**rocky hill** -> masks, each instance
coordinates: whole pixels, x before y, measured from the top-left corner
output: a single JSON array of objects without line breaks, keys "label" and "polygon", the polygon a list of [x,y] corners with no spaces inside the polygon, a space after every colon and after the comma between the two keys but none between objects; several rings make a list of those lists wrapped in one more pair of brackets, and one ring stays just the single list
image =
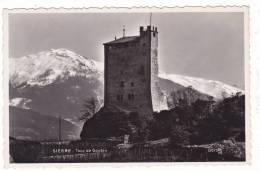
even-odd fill
[{"label": "rocky hill", "polygon": [[175,107],[183,104],[184,103],[190,105],[199,99],[209,101],[214,99],[213,97],[206,94],[200,92],[194,89],[190,86],[189,87],[185,87],[178,90],[172,91],[169,95],[168,93],[167,99],[168,107],[171,109]]}]

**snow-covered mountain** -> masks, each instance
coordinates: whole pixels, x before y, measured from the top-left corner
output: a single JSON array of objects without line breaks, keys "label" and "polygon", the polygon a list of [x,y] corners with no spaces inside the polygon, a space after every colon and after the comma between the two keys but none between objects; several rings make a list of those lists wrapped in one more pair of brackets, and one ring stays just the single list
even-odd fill
[{"label": "snow-covered mountain", "polygon": [[30,55],[19,58],[10,58],[9,63],[9,87],[10,105],[22,108],[30,108],[37,112],[49,115],[59,116],[60,115],[65,118],[74,119],[78,118],[81,114],[80,110],[82,109],[83,102],[90,97],[96,97],[99,99],[103,99],[103,63],[98,62],[84,57],[66,49],[50,49],[52,50],[40,52],[34,55]]},{"label": "snow-covered mountain", "polygon": [[36,85],[39,86],[45,86],[50,84],[58,80],[63,81],[69,77],[77,76],[88,77],[95,76],[95,77],[100,75],[103,68],[102,63],[86,58],[66,49],[52,49],[49,51],[44,51],[37,54],[33,55],[24,56],[20,58],[10,58],[9,65],[10,71],[9,69],[10,82],[13,86],[17,86],[23,83],[32,86]]},{"label": "snow-covered mountain", "polygon": [[181,85],[185,87],[191,87],[196,90],[204,94],[206,94],[215,98],[216,99],[221,99],[232,96],[239,92],[244,93],[244,91],[235,87],[229,85],[222,82],[213,80],[209,80],[201,78],[187,76],[172,74],[168,74],[160,73],[159,75],[160,77],[165,79],[170,80]]},{"label": "snow-covered mountain", "polygon": [[[65,120],[78,128],[76,129],[80,132],[82,123],[77,120],[82,114],[83,104],[85,100],[91,97],[95,97],[99,100],[103,98],[103,63],[97,62],[79,55],[71,51],[64,49],[53,49],[49,51],[44,51],[34,55],[30,55],[19,58],[10,58],[9,63],[9,102],[10,108],[21,109],[16,111],[22,111],[27,116],[31,116],[32,110],[34,114],[40,114],[42,118],[48,117],[52,117],[56,118],[60,115]],[[26,130],[19,127],[15,128],[20,130],[16,130],[16,136],[27,134]],[[37,138],[48,138],[47,133],[42,132]],[[10,120],[10,124],[19,125],[19,120]],[[33,129],[31,131],[40,132],[33,127],[27,129]]]},{"label": "snow-covered mountain", "polygon": [[[10,78],[10,82],[13,87],[24,85],[37,86],[45,86],[53,83],[59,81],[63,81],[71,77],[92,77],[96,78],[103,83],[103,63],[88,59],[69,50],[65,49],[52,49],[49,51],[44,51],[34,55],[30,55],[19,58],[10,58],[10,69],[9,74]],[[221,99],[224,97],[228,97],[237,93],[238,92],[242,92],[244,91],[237,88],[218,81],[181,75],[160,73],[160,77],[164,79],[169,80],[182,86],[187,87],[192,86],[192,88],[198,91],[211,96],[217,99]]]},{"label": "snow-covered mountain", "polygon": [[[44,115],[55,117],[61,116],[65,120],[76,126],[75,122],[79,123],[77,119],[82,115],[83,101],[95,96],[102,104],[104,89],[104,67],[103,63],[92,60],[65,49],[53,49],[51,50],[38,53],[34,55],[30,55],[19,58],[10,58],[9,63],[9,103],[12,108],[17,108],[26,113],[30,111]],[[159,85],[161,89],[164,93],[167,99],[166,104],[167,102],[168,107],[173,107],[182,99],[189,101],[190,104],[198,99],[206,100],[211,96],[218,99],[243,91],[236,88],[217,81],[208,80],[204,79],[178,75],[172,75],[160,74]],[[20,110],[15,110],[19,112]]]}]

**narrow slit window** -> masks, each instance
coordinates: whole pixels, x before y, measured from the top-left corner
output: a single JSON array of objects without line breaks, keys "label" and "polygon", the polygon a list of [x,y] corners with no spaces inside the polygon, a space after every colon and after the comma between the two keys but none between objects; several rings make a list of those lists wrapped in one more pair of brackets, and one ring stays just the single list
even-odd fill
[{"label": "narrow slit window", "polygon": [[131,100],[131,94],[128,94],[128,100]]},{"label": "narrow slit window", "polygon": [[128,96],[128,100],[133,101],[134,99],[134,94],[133,93],[129,93]]},{"label": "narrow slit window", "polygon": [[118,101],[122,102],[123,100],[123,95],[117,95],[117,101]]},{"label": "narrow slit window", "polygon": [[120,83],[120,87],[124,87],[124,81],[121,81]]}]

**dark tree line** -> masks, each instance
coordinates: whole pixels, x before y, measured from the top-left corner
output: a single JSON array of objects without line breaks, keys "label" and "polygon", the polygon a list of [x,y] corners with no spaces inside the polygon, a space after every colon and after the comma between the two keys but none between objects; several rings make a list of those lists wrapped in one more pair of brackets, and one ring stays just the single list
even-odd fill
[{"label": "dark tree line", "polygon": [[151,139],[157,139],[165,137],[171,137],[175,145],[182,144],[180,145],[189,144],[198,144],[209,143],[223,140],[224,139],[233,138],[239,141],[245,141],[245,96],[238,93],[234,96],[225,99],[219,102],[198,100],[190,105],[186,105],[185,102],[171,110],[159,112],[154,114],[154,121],[150,125],[151,135]]},{"label": "dark tree line", "polygon": [[198,100],[191,104],[187,104],[185,101],[181,101],[179,105],[172,109],[159,112],[160,113],[154,113],[154,119],[150,121],[146,121],[142,119],[141,115],[135,112],[126,113],[115,108],[109,109],[104,109],[102,108],[96,113],[96,109],[94,101],[91,103],[87,103],[85,107],[93,106],[87,110],[86,110],[84,118],[88,118],[89,114],[93,115],[95,112],[95,116],[85,122],[81,135],[82,139],[86,139],[92,137],[97,137],[102,138],[116,136],[122,136],[129,133],[131,141],[136,142],[159,139],[169,137],[172,139],[173,145],[198,144],[204,144],[224,140],[232,137],[238,141],[245,141],[245,96],[238,93],[231,97],[225,98],[224,100],[216,102],[212,100]]}]

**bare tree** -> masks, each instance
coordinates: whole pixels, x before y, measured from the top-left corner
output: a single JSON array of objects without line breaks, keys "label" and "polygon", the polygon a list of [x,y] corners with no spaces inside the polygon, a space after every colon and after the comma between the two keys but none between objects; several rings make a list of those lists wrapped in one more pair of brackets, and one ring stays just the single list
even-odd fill
[{"label": "bare tree", "polygon": [[100,105],[98,100],[96,98],[92,97],[86,100],[84,100],[83,107],[84,108],[80,111],[83,113],[79,118],[80,121],[85,121],[92,117],[99,109]]}]

